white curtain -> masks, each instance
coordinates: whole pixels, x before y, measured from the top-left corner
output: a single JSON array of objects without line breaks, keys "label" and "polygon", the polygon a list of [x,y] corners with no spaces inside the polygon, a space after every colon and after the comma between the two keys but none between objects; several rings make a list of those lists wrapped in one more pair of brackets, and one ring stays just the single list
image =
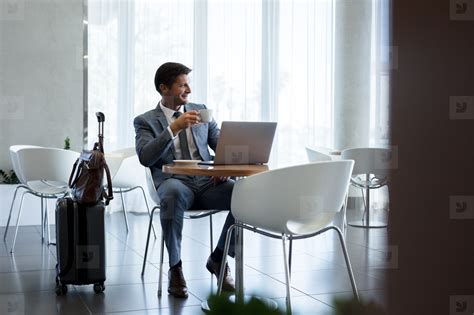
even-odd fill
[{"label": "white curtain", "polygon": [[[158,66],[167,61],[181,62],[193,69],[191,73],[192,101],[202,103],[215,110],[215,117],[219,124],[225,120],[251,120],[278,121],[278,129],[272,153],[272,164],[281,166],[306,162],[304,147],[308,144],[333,147],[333,84],[334,0],[257,0],[251,1],[195,0],[127,1],[89,0],[88,42],[89,58],[88,106],[89,114],[89,143],[96,139],[96,110],[106,113],[106,147],[108,151],[134,145],[133,117],[155,107],[160,99],[153,82],[155,72]],[[386,38],[377,31],[372,37],[374,50],[373,85],[373,98],[371,102],[371,141],[377,145],[385,137],[387,104],[385,97],[388,82],[378,73],[382,42]],[[388,27],[387,15],[382,14],[386,0],[374,0],[374,9],[377,14],[373,30],[381,26]]]}]

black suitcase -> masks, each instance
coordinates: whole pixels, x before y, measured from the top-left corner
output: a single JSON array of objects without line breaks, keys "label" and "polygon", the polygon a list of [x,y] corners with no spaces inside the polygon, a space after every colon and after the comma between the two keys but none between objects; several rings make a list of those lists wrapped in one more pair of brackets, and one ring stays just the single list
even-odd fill
[{"label": "black suitcase", "polygon": [[57,273],[56,280],[56,294],[61,295],[67,292],[67,284],[79,285],[94,284],[94,292],[98,293],[103,292],[105,288],[104,283],[106,279],[105,266],[106,268],[104,219],[105,209],[103,201],[92,205],[79,204],[70,198],[62,198],[57,200],[56,209],[56,232],[57,262],[56,269]]}]

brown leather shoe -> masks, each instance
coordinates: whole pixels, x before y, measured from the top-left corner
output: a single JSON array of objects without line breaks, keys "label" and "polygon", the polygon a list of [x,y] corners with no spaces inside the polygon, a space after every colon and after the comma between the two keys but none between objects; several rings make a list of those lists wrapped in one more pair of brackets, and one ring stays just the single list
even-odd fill
[{"label": "brown leather shoe", "polygon": [[[227,263],[226,262],[224,277],[222,289],[225,291],[231,291],[231,292],[235,291],[235,284],[233,279],[231,275],[230,269]],[[218,280],[221,266],[221,262],[215,262],[209,257],[206,264],[206,268],[208,269],[210,273],[215,275]]]},{"label": "brown leather shoe", "polygon": [[168,287],[168,293],[176,297],[181,298],[187,298],[188,296],[188,291],[182,270],[182,267],[174,267],[168,271],[169,282]]}]

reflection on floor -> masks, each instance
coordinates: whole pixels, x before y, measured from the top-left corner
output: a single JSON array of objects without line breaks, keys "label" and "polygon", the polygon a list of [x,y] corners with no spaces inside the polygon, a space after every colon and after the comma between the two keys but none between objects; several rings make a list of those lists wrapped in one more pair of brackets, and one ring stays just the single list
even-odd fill
[{"label": "reflection on floor", "polygon": [[[200,303],[216,290],[216,281],[206,270],[205,265],[209,252],[208,220],[186,220],[182,245],[183,267],[190,294],[188,299],[175,299],[167,295],[167,267],[164,273],[164,293],[161,299],[157,297],[159,250],[159,219],[155,218],[158,239],[151,242],[148,265],[144,279],[140,276],[148,219],[145,214],[129,214],[130,232],[126,233],[122,213],[116,212],[106,216],[107,274],[105,294],[95,294],[91,286],[70,286],[67,296],[55,297],[55,281],[56,247],[41,245],[39,226],[20,227],[14,255],[9,254],[9,247],[13,233],[9,231],[8,241],[0,244],[0,313],[31,314],[87,314],[112,313],[143,314],[153,313],[168,314],[202,314]],[[351,298],[351,288],[341,249],[333,231],[311,239],[295,241],[292,272],[292,301],[294,314],[333,314],[333,298]],[[397,267],[392,255],[387,254],[392,248],[386,245],[387,229],[365,229],[348,227],[346,238],[357,284],[362,298],[384,304],[384,270]],[[244,281],[246,293],[271,298],[279,304],[281,309],[285,310],[285,296],[284,273],[280,241],[264,237],[250,232],[245,232]],[[225,215],[217,214],[214,223],[214,235],[217,240]],[[348,214],[349,219],[360,219],[360,211],[350,210]],[[234,272],[234,262],[230,258],[231,268]],[[4,230],[3,226],[0,231],[3,236]]]}]

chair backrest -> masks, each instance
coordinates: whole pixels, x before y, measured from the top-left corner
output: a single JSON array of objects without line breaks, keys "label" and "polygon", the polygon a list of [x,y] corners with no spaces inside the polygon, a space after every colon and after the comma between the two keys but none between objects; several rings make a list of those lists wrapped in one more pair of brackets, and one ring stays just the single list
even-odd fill
[{"label": "chair backrest", "polygon": [[316,147],[312,147],[306,146],[306,151],[309,163],[310,162],[331,161],[332,159],[330,155],[328,153],[331,151],[328,149]]},{"label": "chair backrest", "polygon": [[319,162],[295,166],[273,170],[251,176],[236,182],[233,190],[231,208],[236,220],[277,233],[298,234],[307,234],[317,231],[330,223],[342,206],[347,191],[354,161],[329,161],[327,162]]},{"label": "chair backrest", "polygon": [[25,180],[20,167],[17,154],[18,150],[25,148],[40,148],[40,146],[32,145],[13,145],[9,148],[11,163],[12,161],[13,170],[15,173],[21,184],[26,184],[26,180]]},{"label": "chair backrest", "polygon": [[143,166],[140,163],[136,154],[127,157],[123,159],[118,170],[113,179],[112,185],[116,188],[129,188],[143,185],[145,181],[143,176],[142,169]]},{"label": "chair backrest", "polygon": [[353,175],[369,174],[373,174],[379,177],[385,177],[388,175],[390,168],[390,150],[382,148],[351,148],[343,151],[341,155],[341,159],[346,160],[354,160],[355,163],[353,171]]},{"label": "chair backrest", "polygon": [[153,177],[150,168],[146,167],[145,168],[145,174],[148,191],[150,196],[155,204],[159,206],[160,204],[160,200],[155,187]]},{"label": "chair backrest", "polygon": [[114,181],[113,185],[115,185],[115,177],[121,167],[123,160],[131,156],[136,155],[136,152],[134,147],[128,147],[130,148],[126,148],[110,152],[106,152],[105,154],[105,158],[111,175],[112,180]]},{"label": "chair backrest", "polygon": [[79,153],[71,150],[67,150],[43,147],[33,148],[30,147],[17,150],[18,163],[25,181],[26,183],[28,182],[44,180],[64,183],[67,184],[72,167],[74,163],[79,156]]}]

